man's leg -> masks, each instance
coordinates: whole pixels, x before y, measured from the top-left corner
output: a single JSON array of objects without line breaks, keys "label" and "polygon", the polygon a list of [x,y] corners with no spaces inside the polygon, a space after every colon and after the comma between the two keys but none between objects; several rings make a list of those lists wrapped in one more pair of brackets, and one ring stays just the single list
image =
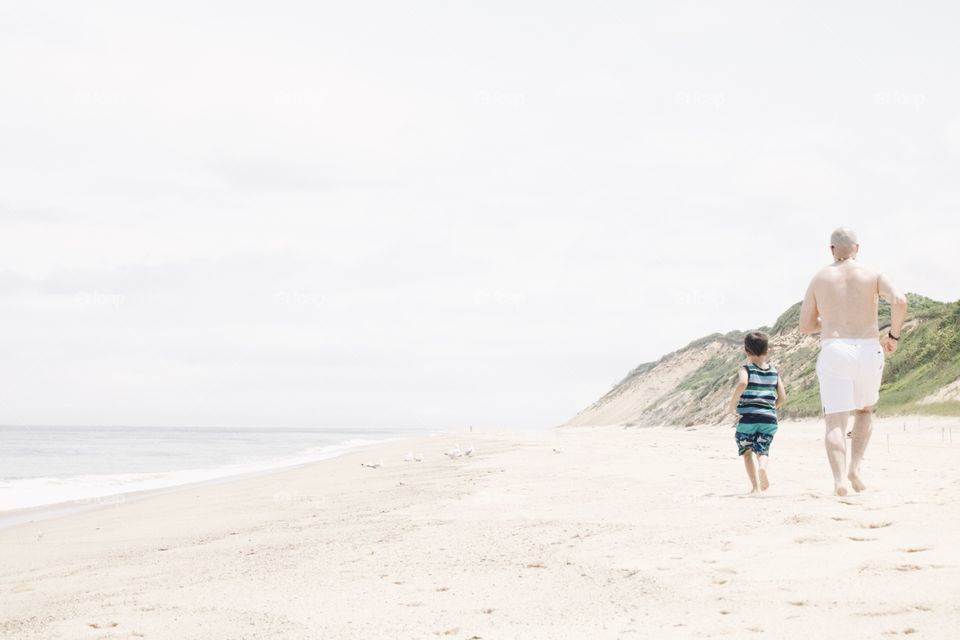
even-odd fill
[{"label": "man's leg", "polygon": [[751,493],[755,493],[758,492],[758,483],[756,471],[753,454],[752,450],[747,450],[743,455],[746,471],[751,483],[752,489]]},{"label": "man's leg", "polygon": [[852,444],[848,478],[855,491],[861,492],[867,488],[860,477],[860,466],[872,433],[872,424],[873,406],[855,411],[854,415]]},{"label": "man's leg", "polygon": [[759,486],[761,491],[764,491],[768,489],[770,485],[767,469],[768,455],[764,454],[756,456],[759,467],[758,475],[759,479]]},{"label": "man's leg", "polygon": [[848,412],[826,414],[825,446],[827,455],[834,478],[836,495],[845,496],[848,492],[845,482],[846,470],[846,447],[845,434],[848,416]]}]

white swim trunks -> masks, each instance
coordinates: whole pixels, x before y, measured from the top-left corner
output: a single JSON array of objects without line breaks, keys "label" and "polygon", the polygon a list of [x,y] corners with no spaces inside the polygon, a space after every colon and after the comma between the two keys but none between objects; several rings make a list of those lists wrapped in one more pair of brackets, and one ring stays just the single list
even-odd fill
[{"label": "white swim trunks", "polygon": [[857,410],[875,405],[879,398],[879,392],[885,360],[883,349],[878,339],[854,339],[839,338],[823,340],[816,367],[820,388],[821,402],[825,414],[829,414]]}]

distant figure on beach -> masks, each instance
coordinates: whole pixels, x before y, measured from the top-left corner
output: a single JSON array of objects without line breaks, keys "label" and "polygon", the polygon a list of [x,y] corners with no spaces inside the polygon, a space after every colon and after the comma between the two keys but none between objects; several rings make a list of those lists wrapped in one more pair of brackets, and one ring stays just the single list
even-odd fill
[{"label": "distant figure on beach", "polygon": [[751,332],[745,336],[744,345],[747,361],[739,370],[739,376],[729,406],[729,412],[738,416],[735,435],[739,455],[743,457],[746,470],[752,486],[751,494],[764,491],[769,487],[768,464],[769,448],[778,427],[777,410],[786,401],[786,393],[778,372],[767,361],[769,338],[765,333]]},{"label": "distant figure on beach", "polygon": [[[866,488],[861,476],[861,463],[872,433],[872,413],[878,400],[884,362],[884,352],[891,355],[896,351],[907,312],[907,299],[885,276],[859,263],[856,259],[860,248],[855,232],[847,228],[838,228],[832,233],[830,246],[835,262],[817,272],[809,286],[800,312],[799,329],[806,334],[821,333],[821,350],[816,363],[822,406],[826,421],[825,448],[834,478],[835,495],[843,496],[848,494],[846,479],[859,493]],[[891,327],[878,339],[878,298],[882,298],[891,305]],[[846,428],[851,411],[854,415],[851,458],[848,473],[846,467]]]}]

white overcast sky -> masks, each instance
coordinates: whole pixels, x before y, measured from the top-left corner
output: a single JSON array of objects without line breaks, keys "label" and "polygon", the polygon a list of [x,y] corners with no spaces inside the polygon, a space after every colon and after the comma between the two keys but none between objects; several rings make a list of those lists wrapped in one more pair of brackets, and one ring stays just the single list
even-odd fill
[{"label": "white overcast sky", "polygon": [[884,269],[905,289],[949,301],[957,298],[960,185],[959,11],[952,3],[832,2],[258,2],[0,2],[0,424],[531,427],[556,425],[598,397],[629,370],[707,333],[769,324],[803,293],[812,271],[828,260],[828,234],[838,224],[859,230],[864,261]]}]

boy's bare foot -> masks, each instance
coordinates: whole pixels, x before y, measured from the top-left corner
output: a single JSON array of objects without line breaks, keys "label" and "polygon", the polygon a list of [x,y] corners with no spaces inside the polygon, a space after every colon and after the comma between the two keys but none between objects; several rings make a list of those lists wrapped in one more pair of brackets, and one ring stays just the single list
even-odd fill
[{"label": "boy's bare foot", "polygon": [[760,493],[760,489],[756,486],[755,486],[751,489],[750,494],[751,495],[758,494]]},{"label": "boy's bare foot", "polygon": [[759,477],[759,486],[761,491],[765,491],[769,488],[770,484],[768,476],[766,469],[760,469],[758,473]]},{"label": "boy's bare foot", "polygon": [[848,494],[848,490],[846,486],[844,485],[838,485],[835,489],[835,495],[840,496],[847,496]]},{"label": "boy's bare foot", "polygon": [[866,486],[861,479],[857,473],[851,470],[848,474],[848,479],[849,479],[854,490],[859,493],[865,490]]}]

